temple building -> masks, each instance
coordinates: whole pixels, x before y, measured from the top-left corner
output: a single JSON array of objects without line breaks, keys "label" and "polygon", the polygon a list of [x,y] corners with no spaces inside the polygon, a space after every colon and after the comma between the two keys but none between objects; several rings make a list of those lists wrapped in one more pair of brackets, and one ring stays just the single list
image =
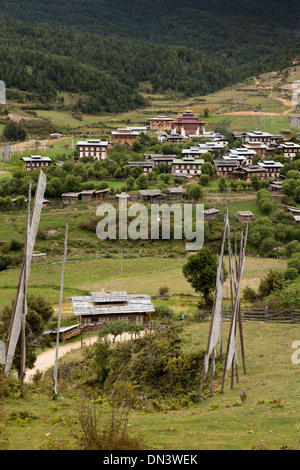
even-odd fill
[{"label": "temple building", "polygon": [[178,115],[176,119],[171,122],[171,132],[177,134],[184,136],[192,135],[196,136],[201,135],[205,132],[205,122],[199,120],[199,119],[191,110],[186,110],[186,111]]}]

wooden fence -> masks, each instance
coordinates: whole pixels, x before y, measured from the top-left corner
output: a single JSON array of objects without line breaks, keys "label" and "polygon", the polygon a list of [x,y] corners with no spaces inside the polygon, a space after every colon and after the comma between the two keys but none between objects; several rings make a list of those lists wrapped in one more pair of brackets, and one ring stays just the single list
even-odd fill
[{"label": "wooden fence", "polygon": [[[274,310],[266,308],[241,307],[242,319],[244,321],[263,321],[267,322],[288,323],[300,323],[300,310],[293,309],[293,308],[281,310]],[[223,319],[225,320],[229,320],[230,316],[228,312],[224,312]]]}]

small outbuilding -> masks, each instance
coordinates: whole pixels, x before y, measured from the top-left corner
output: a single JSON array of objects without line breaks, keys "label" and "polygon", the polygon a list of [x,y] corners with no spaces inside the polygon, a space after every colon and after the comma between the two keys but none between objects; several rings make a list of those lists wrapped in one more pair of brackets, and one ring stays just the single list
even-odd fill
[{"label": "small outbuilding", "polygon": [[204,216],[204,220],[218,220],[219,212],[221,212],[217,209],[213,208],[209,209],[207,209],[203,211]]},{"label": "small outbuilding", "polygon": [[184,196],[185,192],[185,190],[181,187],[172,187],[168,188],[170,198],[173,199],[178,199],[182,200]]},{"label": "small outbuilding", "polygon": [[248,211],[239,211],[237,214],[237,218],[239,222],[244,223],[252,223],[253,221],[254,216],[253,216],[252,212]]},{"label": "small outbuilding", "polygon": [[94,199],[95,195],[95,191],[94,189],[92,190],[85,190],[81,191],[80,196],[81,201],[90,201]]},{"label": "small outbuilding", "polygon": [[103,200],[107,199],[107,198],[109,194],[109,190],[107,187],[106,189],[98,190],[95,191],[95,199],[98,200]]},{"label": "small outbuilding", "polygon": [[142,200],[143,201],[148,201],[152,203],[156,203],[165,202],[167,198],[166,194],[162,193],[161,190],[157,189],[152,189],[154,190],[140,190],[139,193],[140,197]]},{"label": "small outbuilding", "polygon": [[63,204],[74,204],[74,203],[78,202],[79,198],[80,192],[68,192],[70,193],[65,193],[61,196]]}]

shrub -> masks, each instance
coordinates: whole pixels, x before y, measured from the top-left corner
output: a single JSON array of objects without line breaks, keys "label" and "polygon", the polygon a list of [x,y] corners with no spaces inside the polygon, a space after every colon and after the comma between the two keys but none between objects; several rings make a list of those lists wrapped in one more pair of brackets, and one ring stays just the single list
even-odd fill
[{"label": "shrub", "polygon": [[159,294],[162,295],[167,294],[165,293],[169,292],[169,288],[165,286],[161,287],[159,289]]},{"label": "shrub", "polygon": [[170,307],[164,306],[160,305],[162,306],[157,306],[155,309],[155,315],[159,318],[161,319],[166,318],[172,318],[174,314],[174,312]]}]

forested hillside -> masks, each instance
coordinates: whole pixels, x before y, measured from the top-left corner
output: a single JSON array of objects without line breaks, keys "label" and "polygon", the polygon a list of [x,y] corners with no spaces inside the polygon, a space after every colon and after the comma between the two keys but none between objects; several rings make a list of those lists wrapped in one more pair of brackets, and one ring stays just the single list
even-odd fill
[{"label": "forested hillside", "polygon": [[79,94],[78,106],[82,112],[114,112],[137,108],[145,104],[145,100],[137,90],[141,82],[148,81],[155,92],[171,89],[190,96],[196,93],[200,95],[213,92],[231,83],[231,76],[218,61],[210,58],[201,52],[186,48],[131,41],[53,29],[40,25],[32,26],[28,24],[2,18],[0,22],[0,49],[1,79],[6,83],[6,87],[39,93],[48,100],[55,97],[58,90]]},{"label": "forested hillside", "polygon": [[168,44],[185,46],[211,54],[216,54],[230,61],[231,65],[246,63],[262,55],[299,40],[299,28],[300,6],[298,0],[282,1],[278,0],[207,0],[66,0],[62,2],[55,0],[44,1],[39,0],[8,1],[0,1],[1,13],[11,17],[40,24],[45,23],[50,25],[67,27],[77,31],[87,32]]},{"label": "forested hillside", "polygon": [[1,11],[0,22],[0,50],[1,78],[8,88],[37,93],[41,102],[55,100],[59,92],[68,92],[78,95],[76,109],[82,113],[121,112],[145,106],[147,102],[139,90],[140,84],[147,81],[153,93],[161,93],[171,90],[187,97],[211,93],[243,80],[247,77],[288,67],[300,56],[297,28],[299,5],[295,0],[288,1],[288,6],[277,0],[267,0],[263,4],[259,2],[216,0],[212,2],[190,0],[188,5],[180,0],[174,3],[143,0],[112,0],[54,1],[46,2],[25,0],[8,2],[0,1]]}]

